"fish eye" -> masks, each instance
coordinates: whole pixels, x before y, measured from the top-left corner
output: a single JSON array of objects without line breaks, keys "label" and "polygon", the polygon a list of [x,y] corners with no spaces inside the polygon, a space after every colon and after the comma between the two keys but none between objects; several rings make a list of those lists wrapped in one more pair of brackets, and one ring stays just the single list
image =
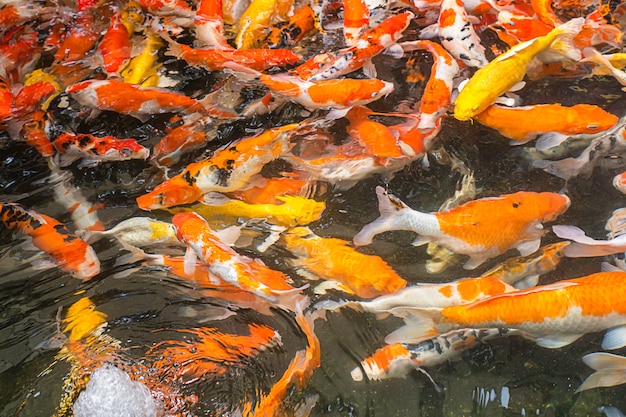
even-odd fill
[{"label": "fish eye", "polygon": [[125,148],[120,149],[120,155],[124,157],[128,157],[132,154],[132,150],[131,152],[130,148],[125,147]]},{"label": "fish eye", "polygon": [[372,91],[371,97],[373,98],[377,96],[378,95],[378,91],[374,91],[373,93]]}]

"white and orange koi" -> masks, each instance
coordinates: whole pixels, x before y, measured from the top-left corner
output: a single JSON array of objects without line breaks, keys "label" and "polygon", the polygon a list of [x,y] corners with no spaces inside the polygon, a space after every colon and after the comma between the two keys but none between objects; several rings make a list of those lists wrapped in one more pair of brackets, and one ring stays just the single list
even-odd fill
[{"label": "white and orange koi", "polygon": [[626,234],[620,235],[608,240],[597,240],[587,236],[583,230],[575,226],[561,225],[554,225],[552,228],[554,233],[559,237],[563,239],[567,239],[574,242],[564,249],[564,252],[567,257],[591,257],[602,256],[626,252]]},{"label": "white and orange koi", "polygon": [[[498,130],[501,134],[511,140],[510,145],[524,144],[543,134],[549,134],[551,138],[549,142],[550,146],[556,146],[558,140],[570,136],[584,133],[589,134],[601,132],[614,126],[618,121],[618,117],[595,105],[579,104],[569,107],[558,104],[545,104],[541,105],[518,107],[508,107],[496,105],[489,106],[482,112],[474,116],[475,120],[484,125]],[[547,135],[542,142],[547,145]]]},{"label": "white and orange koi", "polygon": [[423,368],[437,366],[459,357],[462,353],[483,342],[501,336],[504,332],[499,329],[463,329],[455,330],[428,340],[423,341],[417,344],[411,344],[395,343],[384,346],[368,357],[361,361],[360,366],[353,369],[351,375],[354,381],[361,381],[366,377],[370,380],[383,380],[393,378],[405,378],[412,369],[424,372]]},{"label": "white and orange koi", "polygon": [[57,265],[63,270],[75,277],[82,280],[88,280],[100,272],[100,262],[94,250],[88,243],[69,231],[65,225],[51,217],[28,210],[19,205],[11,203],[0,203],[0,220],[7,229],[17,231],[31,237],[34,245],[52,257]]},{"label": "white and orange koi", "polygon": [[365,1],[366,0],[343,0],[343,30],[345,42],[347,46],[352,46],[356,44],[360,36],[369,26],[369,9]]},{"label": "white and orange koi", "polygon": [[404,315],[405,325],[385,338],[387,343],[414,343],[431,338],[453,329],[470,328],[507,328],[520,331],[524,336],[534,339],[539,346],[550,348],[559,348],[570,344],[585,334],[607,330],[602,343],[603,349],[616,349],[626,345],[626,305],[622,302],[626,294],[626,272],[602,272],[579,278],[565,280],[546,285],[492,297],[472,303],[438,309],[419,309],[395,308],[394,315]]},{"label": "white and orange koi", "polygon": [[614,386],[626,383],[626,357],[604,352],[595,352],[583,356],[583,362],[595,371],[577,388],[576,392],[584,391],[589,389]]},{"label": "white and orange koi", "polygon": [[454,117],[460,120],[469,120],[496,102],[499,96],[510,90],[524,78],[529,64],[534,58],[548,50],[575,61],[581,58],[580,51],[572,45],[572,39],[580,30],[584,22],[584,18],[575,18],[555,28],[546,35],[516,45],[475,72],[459,93],[454,103]]},{"label": "white and orange koi", "polygon": [[175,112],[198,112],[220,118],[231,118],[237,116],[232,110],[218,107],[205,101],[199,101],[179,93],[157,88],[142,88],[138,86],[115,80],[89,80],[69,86],[66,90],[70,95],[82,105],[99,110],[108,110],[141,118],[153,114]]},{"label": "white and orange koi", "polygon": [[291,279],[281,272],[273,270],[268,267],[259,260],[240,255],[216,237],[206,221],[196,213],[177,213],[172,220],[180,241],[188,245],[188,253],[194,254],[193,263],[196,256],[208,265],[208,271],[223,281],[252,293],[262,298],[276,303],[278,307],[294,311],[296,303],[304,296],[300,293],[301,289],[290,286]]},{"label": "white and orange koi", "polygon": [[130,34],[126,26],[122,23],[119,10],[115,10],[114,14],[110,21],[108,29],[98,44],[97,50],[102,58],[104,68],[108,74],[116,74],[125,62],[131,58]]},{"label": "white and orange koi", "polygon": [[438,24],[438,36],[442,45],[452,56],[461,61],[467,66],[479,68],[485,66],[488,62],[485,56],[485,48],[481,45],[480,40],[470,21],[467,13],[461,0],[442,0]]},{"label": "white and orange koi", "polygon": [[224,21],[222,11],[222,0],[200,0],[197,5],[194,26],[196,42],[200,47],[215,48],[225,50],[232,48],[228,43],[224,35]]},{"label": "white and orange koi", "polygon": [[252,176],[260,172],[265,164],[272,161],[285,153],[291,146],[289,138],[300,129],[300,124],[291,124],[284,126],[270,129],[256,136],[245,138],[232,145],[217,151],[209,158],[189,165],[178,175],[167,180],[145,195],[137,198],[137,204],[141,209],[150,210],[197,202],[202,195],[212,191],[221,192],[231,192],[245,188]]},{"label": "white and orange koi", "polygon": [[61,167],[69,165],[77,159],[84,158],[83,166],[96,164],[105,161],[122,161],[134,159],[147,159],[149,155],[149,150],[140,144],[134,139],[121,139],[111,136],[99,137],[89,134],[78,134],[62,133],[53,142],[54,147],[56,148],[58,157],[55,162]]},{"label": "white and orange koi", "polygon": [[434,61],[431,71],[431,75],[427,83],[423,94],[420,100],[419,121],[417,128],[425,132],[431,131],[439,126],[440,119],[445,115],[452,102],[453,81],[461,69],[455,59],[440,45],[429,41],[423,40],[412,42],[404,42],[399,45],[406,51],[419,50],[426,50],[432,54]]},{"label": "white and orange koi", "polygon": [[406,286],[406,281],[402,278],[380,257],[361,253],[351,248],[348,241],[335,238],[325,238],[315,235],[308,227],[297,227],[289,230],[283,234],[281,238],[287,249],[297,257],[287,261],[297,268],[301,268],[307,277],[309,273],[320,279],[337,281],[350,292],[364,298],[370,298],[386,294],[391,294]]},{"label": "white and orange koi", "polygon": [[370,244],[374,235],[391,230],[406,230],[415,232],[420,235],[414,245],[418,245],[431,241],[456,253],[470,255],[470,260],[463,266],[467,269],[474,269],[488,259],[499,255],[515,247],[523,255],[528,255],[536,250],[544,233],[542,223],[553,220],[570,206],[570,201],[567,196],[548,192],[539,193],[531,192],[523,192],[476,200],[445,211],[434,213],[425,213],[413,210],[394,196],[388,194],[380,185],[376,189],[381,217],[367,225],[352,239],[357,246]]}]

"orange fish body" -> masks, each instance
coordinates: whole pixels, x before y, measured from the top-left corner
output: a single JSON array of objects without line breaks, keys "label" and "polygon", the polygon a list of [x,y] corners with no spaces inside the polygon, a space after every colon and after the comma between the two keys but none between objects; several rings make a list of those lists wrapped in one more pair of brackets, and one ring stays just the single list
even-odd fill
[{"label": "orange fish body", "polygon": [[38,110],[29,114],[30,120],[26,121],[22,127],[19,134],[20,139],[36,149],[43,157],[50,157],[54,155],[55,151],[54,147],[48,137],[45,129],[46,123],[46,113],[42,110]]},{"label": "orange fish body", "polygon": [[417,314],[413,315],[409,309],[405,310],[405,320],[409,324],[390,335],[389,341],[397,342],[403,340],[422,340],[452,329],[465,328],[507,328],[516,329],[536,340],[541,347],[558,348],[569,344],[585,334],[609,329],[602,344],[603,349],[615,349],[626,345],[626,305],[623,301],[626,296],[626,272],[602,272],[580,278],[560,281],[555,283],[502,295],[498,295],[474,303],[448,307],[438,310],[414,310]]},{"label": "orange fish body", "polygon": [[59,155],[59,166],[66,166],[70,164],[75,160],[81,158],[85,158],[94,163],[105,161],[121,161],[133,159],[146,159],[149,155],[149,150],[141,145],[134,139],[119,139],[113,136],[97,137],[90,134],[78,134],[62,133],[52,142]]},{"label": "orange fish body", "polygon": [[102,58],[105,70],[110,74],[116,74],[124,62],[130,59],[131,55],[130,33],[125,25],[121,21],[119,12],[116,12],[113,17],[106,32],[102,38],[98,46],[98,50]]},{"label": "orange fish body", "polygon": [[169,166],[179,161],[181,155],[185,150],[194,148],[202,145],[209,141],[209,137],[205,131],[206,128],[211,125],[211,118],[197,114],[192,114],[186,117],[182,118],[175,116],[169,121],[175,123],[181,121],[183,123],[175,127],[168,127],[166,130],[166,135],[153,147],[152,158],[157,160],[159,165]]},{"label": "orange fish body", "polygon": [[27,210],[16,204],[8,203],[0,204],[0,220],[9,230],[17,230],[31,237],[34,245],[51,256],[62,269],[77,278],[87,280],[100,273],[100,263],[93,249],[90,245],[68,230],[65,225],[48,216]]},{"label": "orange fish body", "polygon": [[402,278],[381,258],[377,256],[362,254],[349,246],[349,242],[334,238],[324,238],[317,236],[309,229],[305,227],[291,228],[282,238],[287,248],[298,258],[290,262],[324,279],[330,279],[338,281],[362,298],[370,298],[386,294],[390,294],[406,286],[406,281]]},{"label": "orange fish body", "polygon": [[606,130],[618,123],[618,117],[595,105],[579,104],[569,107],[558,104],[544,104],[535,106],[515,107],[507,107],[495,105],[490,106],[482,112],[476,115],[474,119],[482,124],[498,130],[504,136],[512,140],[511,144],[522,144],[534,139],[540,134],[553,132],[569,136],[580,134],[592,134]]},{"label": "orange fish body", "polygon": [[363,228],[352,240],[358,245],[369,244],[376,234],[390,230],[407,230],[417,232],[423,238],[413,244],[419,244],[431,241],[454,252],[469,255],[470,259],[464,266],[468,269],[473,269],[491,257],[497,256],[512,248],[517,248],[523,256],[535,251],[540,246],[540,238],[544,234],[542,222],[553,220],[569,207],[570,201],[567,196],[546,192],[542,193],[522,192],[495,197],[476,200],[445,211],[434,213],[423,213],[412,210],[398,199],[387,195],[382,187],[376,187],[381,217]]},{"label": "orange fish body", "polygon": [[196,39],[199,44],[203,47],[215,48],[224,50],[233,49],[228,43],[224,35],[223,28],[224,22],[222,10],[222,0],[200,0],[198,3],[194,23]]},{"label": "orange fish body", "polygon": [[165,181],[148,194],[137,198],[138,207],[149,210],[196,202],[204,194],[212,191],[223,192],[230,192],[245,188],[250,178],[261,171],[262,167],[267,163],[275,159],[290,148],[289,140],[289,132],[296,131],[297,123],[271,129],[257,136],[246,138],[228,147],[217,152],[211,157],[202,161],[188,165],[182,173]]},{"label": "orange fish body", "polygon": [[209,271],[222,280],[266,299],[280,303],[281,297],[285,303],[280,305],[292,310],[294,302],[301,297],[298,290],[289,284],[290,280],[285,274],[271,269],[259,261],[239,254],[218,239],[203,218],[196,213],[177,213],[172,220],[179,239],[190,247],[200,259],[209,266]]},{"label": "orange fish body", "polygon": [[267,36],[260,45],[270,48],[289,48],[295,45],[314,28],[314,21],[313,12],[310,6],[304,5],[295,11],[288,21],[279,22],[272,26]]},{"label": "orange fish body", "polygon": [[1,124],[11,117],[13,113],[14,96],[12,92],[9,84],[4,78],[0,77],[0,124]]}]

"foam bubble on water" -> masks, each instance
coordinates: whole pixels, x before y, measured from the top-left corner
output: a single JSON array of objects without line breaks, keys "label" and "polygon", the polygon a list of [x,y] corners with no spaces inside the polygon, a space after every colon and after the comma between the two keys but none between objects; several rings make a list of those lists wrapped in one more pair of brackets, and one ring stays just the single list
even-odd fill
[{"label": "foam bubble on water", "polygon": [[111,365],[105,365],[93,372],[87,387],[79,396],[73,407],[74,417],[157,417],[159,409],[157,401],[152,397],[149,389],[139,382],[132,381],[127,373]]}]

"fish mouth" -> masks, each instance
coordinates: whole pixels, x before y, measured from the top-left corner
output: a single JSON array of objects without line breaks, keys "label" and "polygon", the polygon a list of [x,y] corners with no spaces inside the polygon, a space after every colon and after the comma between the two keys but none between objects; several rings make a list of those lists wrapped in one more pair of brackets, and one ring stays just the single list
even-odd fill
[{"label": "fish mouth", "polygon": [[202,194],[194,187],[188,185],[184,180],[176,181],[176,178],[172,178],[156,187],[154,190],[145,195],[141,196],[136,199],[139,208],[145,210],[150,210],[166,208],[181,205],[193,203],[199,200]]}]

